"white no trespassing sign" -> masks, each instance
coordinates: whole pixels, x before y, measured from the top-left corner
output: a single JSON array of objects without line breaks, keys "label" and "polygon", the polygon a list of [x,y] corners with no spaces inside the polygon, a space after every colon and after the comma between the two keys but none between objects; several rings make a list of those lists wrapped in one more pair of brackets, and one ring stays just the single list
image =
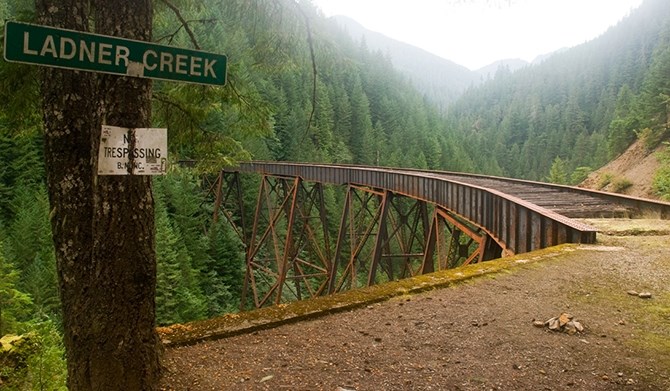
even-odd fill
[{"label": "white no trespassing sign", "polygon": [[98,160],[98,175],[165,175],[167,170],[167,128],[126,128],[103,125],[101,133]]}]

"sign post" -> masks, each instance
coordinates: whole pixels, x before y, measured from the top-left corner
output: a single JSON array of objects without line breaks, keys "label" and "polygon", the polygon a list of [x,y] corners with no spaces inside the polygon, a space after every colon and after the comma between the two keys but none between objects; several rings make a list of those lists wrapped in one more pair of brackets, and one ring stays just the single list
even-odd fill
[{"label": "sign post", "polygon": [[146,42],[37,25],[7,21],[5,27],[4,58],[8,61],[71,69],[113,74],[117,75],[166,80],[221,86],[226,83],[227,56],[201,51],[167,46]]}]

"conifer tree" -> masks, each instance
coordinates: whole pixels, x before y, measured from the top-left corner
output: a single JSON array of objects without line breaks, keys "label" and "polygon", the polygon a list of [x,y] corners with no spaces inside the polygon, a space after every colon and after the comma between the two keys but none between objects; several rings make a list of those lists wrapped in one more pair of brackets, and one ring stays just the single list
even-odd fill
[{"label": "conifer tree", "polygon": [[[155,288],[156,266],[154,219],[151,179],[145,176],[98,176],[96,159],[102,124],[131,128],[151,127],[152,81],[145,79],[46,67],[39,69],[41,111],[44,125],[44,156],[50,207],[50,218],[58,271],[60,294],[63,310],[64,340],[67,353],[68,385],[71,391],[112,389],[155,390],[160,375],[159,352],[160,341],[155,330]],[[151,42],[153,9],[152,1],[118,0],[96,1],[74,0],[35,0],[36,22],[41,25]]]},{"label": "conifer tree", "polygon": [[359,77],[354,77],[351,95],[351,123],[349,143],[353,158],[353,162],[357,164],[372,164],[373,161],[372,152],[369,148],[372,142],[371,134],[372,130],[372,126],[368,99],[363,89]]},{"label": "conifer tree", "polygon": [[17,289],[17,285],[19,278],[19,273],[12,263],[5,258],[2,238],[0,238],[0,337],[6,334],[19,332],[19,322],[26,319],[31,307],[31,299],[29,295]]},{"label": "conifer tree", "polygon": [[639,118],[633,106],[635,98],[633,92],[626,83],[620,89],[618,94],[614,116],[609,126],[608,143],[608,147],[609,157],[612,158],[623,152],[635,139],[635,131],[639,129]]},{"label": "conifer tree", "polygon": [[61,318],[60,300],[58,290],[55,255],[48,216],[50,211],[45,187],[41,185],[34,188],[30,187],[20,186],[15,190],[15,198],[12,202],[12,208],[14,216],[13,221],[9,228],[9,251],[21,273],[20,289],[32,296],[34,316],[36,320],[52,319],[59,323]]},{"label": "conifer tree", "polygon": [[219,223],[212,226],[209,233],[210,253],[210,262],[205,269],[208,275],[202,281],[207,283],[202,285],[203,292],[208,299],[208,315],[215,316],[227,312],[238,310],[244,280],[245,266],[245,257],[241,242],[227,222],[219,220]]},{"label": "conifer tree", "polygon": [[568,183],[568,173],[567,168],[565,162],[561,158],[557,156],[554,160],[550,170],[549,176],[547,180],[552,183],[559,184],[563,185]]},{"label": "conifer tree", "polygon": [[156,202],[156,227],[157,269],[156,318],[158,324],[163,325],[178,323],[204,318],[206,308],[205,299],[197,284],[197,273],[192,266],[191,258],[187,251],[180,234],[172,226],[163,200],[158,198]]}]

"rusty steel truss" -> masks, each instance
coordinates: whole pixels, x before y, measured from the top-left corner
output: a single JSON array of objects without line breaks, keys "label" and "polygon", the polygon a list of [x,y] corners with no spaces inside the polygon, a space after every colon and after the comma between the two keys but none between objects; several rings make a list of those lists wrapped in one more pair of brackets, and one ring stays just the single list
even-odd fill
[{"label": "rusty steel truss", "polygon": [[308,182],[299,177],[262,175],[259,183],[253,220],[248,226],[245,219],[239,172],[221,172],[216,181],[207,183],[210,195],[214,197],[214,223],[223,216],[231,223],[246,247],[246,270],[241,302],[242,308],[258,307],[319,296],[400,279],[495,258],[501,255],[502,249],[480,228],[447,210],[426,201],[400,195],[388,190],[350,184],[344,192],[338,229],[329,221],[324,194],[324,183]]}]

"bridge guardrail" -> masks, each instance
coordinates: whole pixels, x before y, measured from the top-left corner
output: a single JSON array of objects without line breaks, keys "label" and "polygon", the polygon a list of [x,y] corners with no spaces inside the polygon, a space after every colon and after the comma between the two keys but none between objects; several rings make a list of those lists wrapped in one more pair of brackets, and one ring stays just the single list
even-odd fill
[{"label": "bridge guardrail", "polygon": [[224,170],[264,174],[276,176],[299,177],[307,181],[335,184],[354,184],[388,190],[396,193],[430,202],[461,216],[484,230],[510,254],[516,254],[540,249],[564,243],[595,243],[596,229],[586,224],[571,219],[513,196],[495,190],[445,178],[439,172],[432,172],[338,165],[274,162],[247,162]]}]

